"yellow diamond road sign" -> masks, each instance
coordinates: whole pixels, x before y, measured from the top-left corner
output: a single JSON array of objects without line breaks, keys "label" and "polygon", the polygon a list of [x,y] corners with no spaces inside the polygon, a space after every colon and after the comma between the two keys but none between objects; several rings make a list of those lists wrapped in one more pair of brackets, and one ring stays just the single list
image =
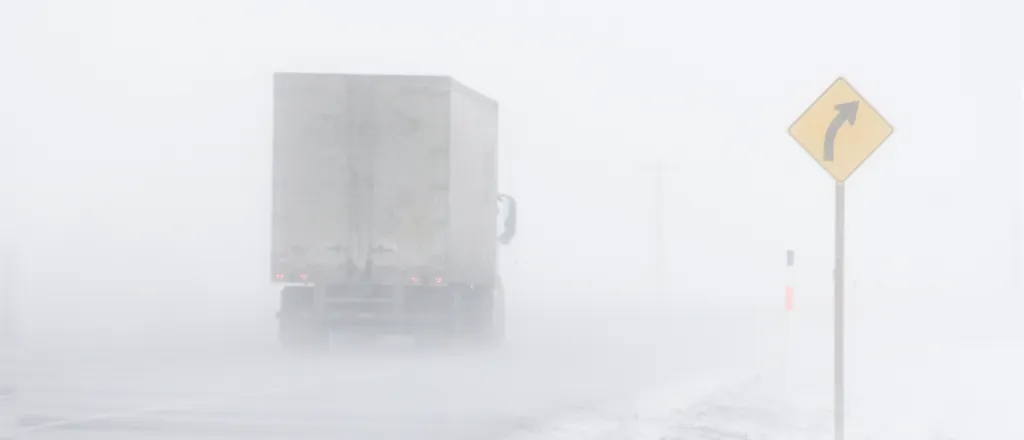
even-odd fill
[{"label": "yellow diamond road sign", "polygon": [[893,132],[893,127],[843,78],[838,78],[789,128],[790,135],[837,181],[845,181],[888,137]]}]

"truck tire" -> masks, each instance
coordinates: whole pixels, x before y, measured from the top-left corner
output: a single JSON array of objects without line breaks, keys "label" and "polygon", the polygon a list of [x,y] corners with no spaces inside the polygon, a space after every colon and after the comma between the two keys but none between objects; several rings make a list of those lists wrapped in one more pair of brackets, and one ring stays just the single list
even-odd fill
[{"label": "truck tire", "polygon": [[424,296],[411,313],[428,317],[418,322],[414,334],[415,343],[422,348],[437,349],[450,346],[459,339],[459,335],[463,333],[464,318],[463,314],[465,289],[460,286],[455,285],[436,290]]},{"label": "truck tire", "polygon": [[314,305],[313,288],[302,286],[288,286],[283,288],[280,294],[280,308],[278,314],[278,336],[280,344],[286,351],[318,351],[328,349],[330,344],[328,330],[319,323],[316,317]]},{"label": "truck tire", "polygon": [[494,318],[491,335],[491,341],[493,345],[504,345],[506,334],[506,304],[505,291],[499,278],[493,290],[494,298],[494,303],[493,314]]},{"label": "truck tire", "polygon": [[475,345],[492,346],[500,346],[504,341],[505,320],[504,301],[504,292],[499,283],[495,286],[475,286],[467,291],[463,299],[462,322],[463,337]]}]

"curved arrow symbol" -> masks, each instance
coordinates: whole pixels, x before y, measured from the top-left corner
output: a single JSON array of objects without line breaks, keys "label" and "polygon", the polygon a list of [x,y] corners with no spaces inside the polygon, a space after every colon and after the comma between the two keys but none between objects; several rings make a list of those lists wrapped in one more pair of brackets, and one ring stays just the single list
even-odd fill
[{"label": "curved arrow symbol", "polygon": [[828,127],[825,135],[824,146],[824,160],[828,162],[833,161],[834,155],[834,141],[840,127],[847,121],[851,126],[855,124],[858,109],[859,105],[859,101],[852,101],[845,103],[839,104],[834,107],[838,112]]}]

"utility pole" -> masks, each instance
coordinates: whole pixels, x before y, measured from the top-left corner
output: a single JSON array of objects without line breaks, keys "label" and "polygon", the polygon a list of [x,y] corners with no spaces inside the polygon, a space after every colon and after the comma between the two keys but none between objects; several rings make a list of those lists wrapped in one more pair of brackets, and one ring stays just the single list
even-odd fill
[{"label": "utility pole", "polygon": [[0,171],[0,185],[7,189],[0,208],[0,439],[17,439],[18,417],[16,409],[17,373],[17,355],[15,293],[17,282],[17,248],[14,217],[14,202],[12,177],[14,166],[9,166]]},{"label": "utility pole", "polygon": [[19,438],[19,417],[17,409],[17,396],[19,364],[17,332],[17,287],[19,239],[17,232],[17,198],[15,194],[16,184],[15,170],[16,152],[7,149],[6,160],[0,164],[0,238],[0,439],[13,440]]},{"label": "utility pole", "polygon": [[[18,438],[18,420],[16,395],[17,391],[17,355],[15,297],[14,285],[16,281],[11,278],[16,270],[14,266],[14,249],[12,237],[8,237],[7,231],[3,231],[4,237],[0,237],[0,272],[3,276],[0,287],[0,440],[13,440]],[[7,225],[1,225],[5,230]]]},{"label": "utility pole", "polygon": [[664,263],[663,208],[664,200],[663,196],[664,176],[663,164],[660,160],[656,163],[655,178],[655,220],[656,250],[655,262],[656,266],[655,271],[656,294],[659,298],[665,296],[664,288],[663,284],[664,280]]}]

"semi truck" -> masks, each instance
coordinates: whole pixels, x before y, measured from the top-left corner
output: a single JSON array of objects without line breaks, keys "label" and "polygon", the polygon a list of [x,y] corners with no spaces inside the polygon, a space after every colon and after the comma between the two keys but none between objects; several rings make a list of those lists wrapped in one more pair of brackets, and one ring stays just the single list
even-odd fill
[{"label": "semi truck", "polygon": [[504,339],[505,298],[498,262],[499,246],[509,244],[516,233],[516,200],[498,191],[498,102],[446,76],[376,75],[289,72],[273,74],[273,149],[270,281],[281,286],[277,316],[279,341],[287,349],[327,348],[346,338],[360,340],[386,335],[407,335],[422,343],[477,342],[496,345]]}]

